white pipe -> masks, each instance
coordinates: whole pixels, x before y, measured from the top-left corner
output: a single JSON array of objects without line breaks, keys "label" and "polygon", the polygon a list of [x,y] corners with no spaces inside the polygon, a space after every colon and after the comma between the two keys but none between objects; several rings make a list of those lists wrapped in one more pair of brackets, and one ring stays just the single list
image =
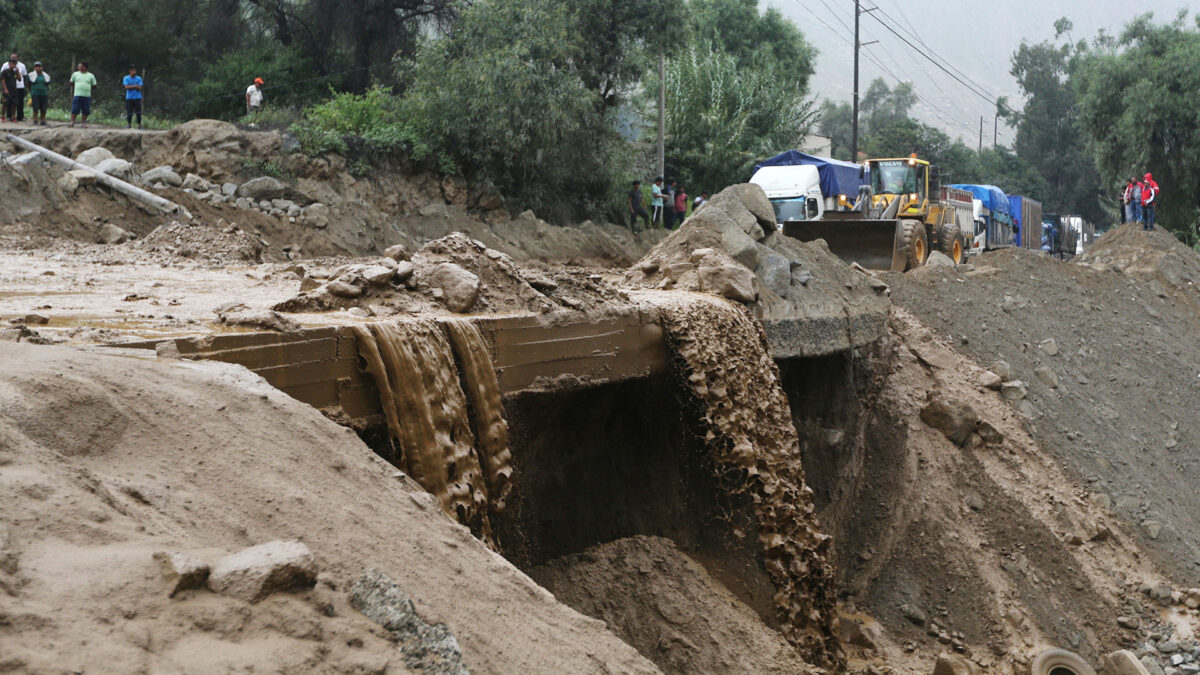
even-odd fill
[{"label": "white pipe", "polygon": [[94,169],[13,134],[6,134],[7,140],[24,149],[36,152],[50,160],[65,167],[69,170],[85,170],[93,173],[96,177],[97,181],[111,188],[141,202],[155,207],[164,212],[174,214],[178,213],[191,220],[191,215],[185,208],[171,201],[142,189],[129,183]]}]

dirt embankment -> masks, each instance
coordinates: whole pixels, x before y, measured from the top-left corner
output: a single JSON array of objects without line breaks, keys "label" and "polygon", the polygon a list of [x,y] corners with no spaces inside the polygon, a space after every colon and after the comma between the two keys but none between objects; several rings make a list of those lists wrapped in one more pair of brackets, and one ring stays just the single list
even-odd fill
[{"label": "dirt embankment", "polygon": [[[159,194],[187,208],[202,224],[214,226],[221,219],[261,238],[268,260],[315,256],[379,254],[397,242],[415,250],[429,241],[458,230],[518,259],[626,265],[640,257],[665,234],[660,229],[633,235],[626,227],[588,222],[568,227],[551,226],[530,212],[515,213],[494,190],[472,186],[456,177],[440,177],[404,163],[357,178],[348,171],[345,160],[337,156],[309,157],[299,152],[293,140],[275,132],[247,132],[225,122],[198,119],[165,132],[133,134],[109,130],[60,128],[29,131],[27,139],[73,158],[92,147],[102,147],[132,164],[131,181],[153,169],[169,167],[172,172],[145,179]],[[110,222],[142,237],[170,219],[138,208],[127,198],[93,186],[65,190],[56,183],[63,173],[57,166],[45,170],[47,176],[31,182],[23,176],[5,178],[5,172],[19,173],[7,165],[0,165],[0,188],[6,180],[19,210],[8,208],[0,234],[45,243],[48,235],[96,241],[101,223]]]},{"label": "dirt embankment", "polygon": [[1200,581],[1196,560],[1200,560],[1200,533],[1194,515],[1200,507],[1200,494],[1186,477],[1200,473],[1200,459],[1193,451],[1200,446],[1200,344],[1194,338],[1200,325],[1194,281],[1200,258],[1165,232],[1142,233],[1130,224],[1103,236],[1079,262],[1067,264],[1015,249],[982,256],[974,271],[962,274],[943,268],[892,278],[895,302],[956,343],[957,348],[986,366],[1003,359],[1028,393],[1015,403],[1027,416],[1031,433],[1096,500],[1110,505],[1127,522],[1137,538],[1178,581],[1192,587]]},{"label": "dirt embankment", "polygon": [[[417,656],[383,626],[397,627],[396,612],[370,612],[377,624],[351,606],[351,594],[365,569],[376,567],[414,597],[417,612],[430,623],[443,622],[456,639],[470,672],[657,672],[655,666],[596,622],[567,608],[442,513],[434,499],[375,455],[352,433],[235,367],[84,352],[66,348],[0,344],[0,556],[0,586],[7,596],[0,614],[0,663],[16,672],[107,671],[213,672],[246,669],[297,672],[407,672]],[[155,551],[178,551],[206,562],[270,540],[300,540],[312,551],[319,574],[317,586],[252,602],[204,589],[185,590],[170,598],[173,581],[162,576]]]}]

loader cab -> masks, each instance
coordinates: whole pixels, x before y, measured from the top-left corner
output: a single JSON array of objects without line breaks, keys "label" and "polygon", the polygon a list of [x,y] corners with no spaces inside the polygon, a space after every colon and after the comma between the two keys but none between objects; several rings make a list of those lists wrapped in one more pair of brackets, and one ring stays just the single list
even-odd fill
[{"label": "loader cab", "polygon": [[905,158],[870,160],[870,175],[872,192],[876,207],[887,207],[894,199],[899,199],[900,203],[896,213],[903,216],[920,216],[927,209],[930,192],[929,182],[932,168],[928,162],[914,157]]}]

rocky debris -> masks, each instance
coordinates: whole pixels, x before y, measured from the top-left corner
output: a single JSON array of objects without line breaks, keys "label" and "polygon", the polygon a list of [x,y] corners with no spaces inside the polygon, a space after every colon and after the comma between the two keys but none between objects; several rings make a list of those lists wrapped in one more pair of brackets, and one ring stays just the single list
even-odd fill
[{"label": "rocky debris", "polygon": [[382,572],[373,569],[367,571],[355,581],[351,589],[351,605],[390,633],[404,657],[407,668],[435,675],[467,675],[468,671],[462,661],[461,649],[453,633],[442,623],[430,624],[418,614],[411,599],[398,585]]},{"label": "rocky debris", "polygon": [[237,190],[237,196],[257,201],[276,199],[284,197],[288,190],[287,185],[275,178],[268,176],[262,176],[243,183]]},{"label": "rocky debris", "polygon": [[107,160],[114,159],[115,155],[110,151],[102,147],[94,147],[80,153],[74,160],[79,163],[92,168],[96,168],[103,162]]},{"label": "rocky debris", "polygon": [[274,541],[248,548],[219,560],[211,571],[207,584],[212,591],[251,602],[258,602],[273,593],[306,589],[315,585],[318,570],[314,556],[304,544],[298,541]]},{"label": "rocky debris", "polygon": [[195,192],[204,193],[212,189],[213,184],[207,180],[193,173],[187,173],[182,182],[181,188],[187,190],[191,190]]},{"label": "rocky debris", "polygon": [[139,174],[133,164],[125,160],[116,158],[110,158],[99,163],[95,166],[95,170],[123,181],[136,184],[140,178]]},{"label": "rocky debris", "polygon": [[198,559],[184,553],[161,551],[153,554],[153,558],[159,565],[161,573],[170,586],[169,596],[173,596],[182,591],[202,588],[209,577],[210,571],[210,566]]},{"label": "rocky debris", "polygon": [[214,224],[206,224],[196,219],[186,222],[174,221],[158,227],[138,242],[137,246],[143,250],[162,253],[175,257],[206,259],[209,263],[221,265],[254,262],[262,262],[265,244],[260,238],[244,231],[236,225],[219,220]]},{"label": "rocky debris", "polygon": [[241,303],[230,303],[214,309],[220,322],[227,325],[260,328],[282,332],[296,331],[301,328],[300,324],[288,317],[276,311],[267,309],[252,309]]},{"label": "rocky debris", "polygon": [[939,395],[928,402],[920,414],[921,419],[930,426],[942,432],[946,437],[957,445],[964,446],[971,434],[975,429],[979,419],[978,414],[969,404]]},{"label": "rocky debris", "polygon": [[129,241],[132,237],[131,233],[111,223],[105,223],[100,229],[97,235],[99,243],[112,245],[121,244]]},{"label": "rocky debris", "polygon": [[422,281],[429,284],[435,291],[441,291],[443,301],[449,310],[459,313],[470,311],[478,298],[480,282],[478,276],[451,262],[443,262],[422,273]]},{"label": "rocky debris", "polygon": [[183,179],[170,165],[164,165],[152,169],[141,174],[140,179],[143,184],[148,185],[155,185],[159,184],[174,187],[181,187],[183,183]]}]

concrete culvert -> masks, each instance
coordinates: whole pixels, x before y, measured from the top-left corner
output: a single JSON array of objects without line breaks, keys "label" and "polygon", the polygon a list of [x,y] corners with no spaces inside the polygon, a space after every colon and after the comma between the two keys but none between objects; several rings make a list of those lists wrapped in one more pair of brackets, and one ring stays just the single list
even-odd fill
[{"label": "concrete culvert", "polygon": [[1054,648],[1043,651],[1033,661],[1030,668],[1030,675],[1096,675],[1096,671],[1091,666],[1075,653],[1063,649]]}]

